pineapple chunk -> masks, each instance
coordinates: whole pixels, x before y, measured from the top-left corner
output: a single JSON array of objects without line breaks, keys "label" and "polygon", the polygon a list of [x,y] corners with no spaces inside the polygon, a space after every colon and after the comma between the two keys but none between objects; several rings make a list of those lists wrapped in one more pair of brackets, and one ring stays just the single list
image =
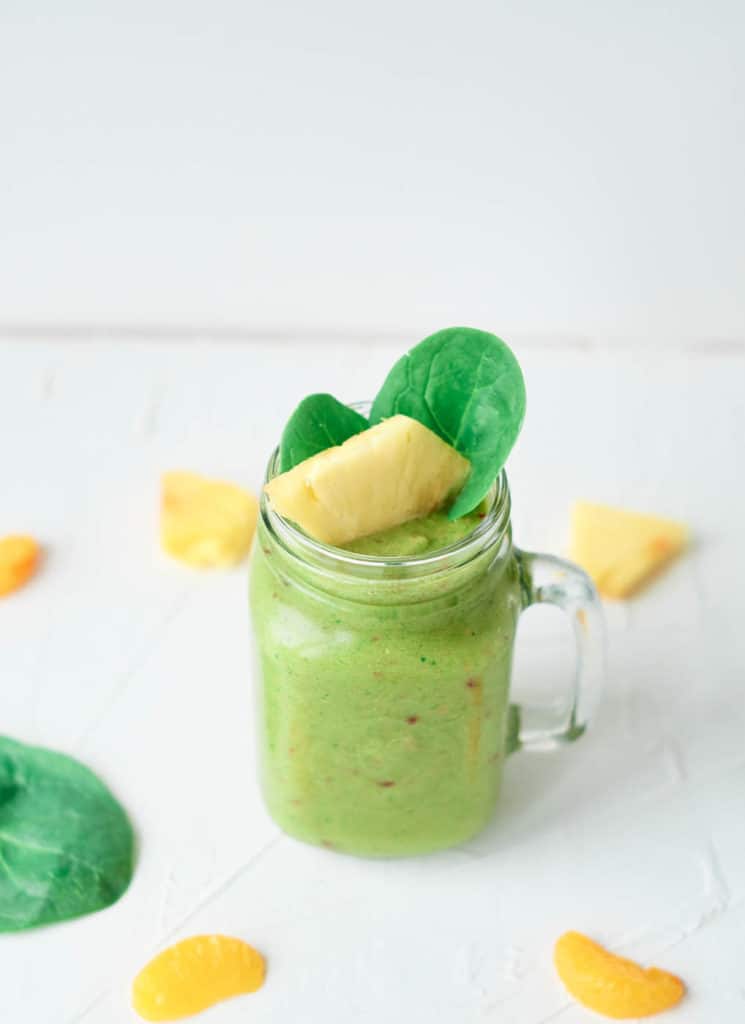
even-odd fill
[{"label": "pineapple chunk", "polygon": [[337,546],[425,515],[444,504],[448,497],[460,490],[470,470],[470,462],[423,424],[404,415],[396,415],[350,438],[341,445],[319,453],[270,481],[264,488],[278,514],[295,522],[316,539]]},{"label": "pineapple chunk", "polygon": [[622,599],[629,596],[688,545],[689,531],[685,525],[672,521],[603,506],[577,502],[572,512],[572,534],[571,557],[581,565],[593,579],[600,593],[609,598]]},{"label": "pineapple chunk", "polygon": [[161,520],[161,540],[164,550],[173,557],[190,565],[202,568],[235,565],[247,554],[255,531],[258,508],[257,500],[252,494],[231,483],[210,480],[189,472],[165,472],[162,479]]}]

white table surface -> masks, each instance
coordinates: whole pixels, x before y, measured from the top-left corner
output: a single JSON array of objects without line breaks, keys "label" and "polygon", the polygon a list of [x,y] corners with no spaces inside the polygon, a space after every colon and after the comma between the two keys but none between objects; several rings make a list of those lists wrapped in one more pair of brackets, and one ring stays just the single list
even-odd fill
[{"label": "white table surface", "polygon": [[[121,1024],[132,1020],[126,991],[135,971],[163,944],[203,930],[241,935],[267,954],[270,974],[260,993],[210,1010],[204,1023],[271,1022],[498,1024],[580,1024],[592,1017],[571,1002],[552,972],[552,943],[566,928],[584,930],[617,950],[678,972],[690,985],[690,997],[670,1018],[681,1024],[740,1024],[745,1017],[745,634],[743,630],[745,351],[727,353],[520,347],[530,397],[526,427],[510,465],[516,538],[522,546],[560,552],[566,544],[570,501],[580,496],[680,517],[695,530],[696,547],[635,602],[608,607],[610,670],[606,702],[589,736],[560,754],[517,754],[508,765],[499,814],[487,832],[465,846],[425,859],[377,862],[342,857],[283,838],[262,807],[255,779],[246,570],[202,575],[164,558],[157,544],[158,476],[167,467],[200,470],[258,487],[265,459],[295,401],[312,390],[330,389],[346,400],[370,396],[400,348],[353,343],[211,344],[207,340],[150,344],[0,342],[0,533],[25,530],[41,538],[48,552],[43,571],[28,588],[0,604],[0,723],[2,732],[79,755],[105,778],[127,807],[139,833],[139,864],[130,890],[115,908],[75,922],[0,938],[0,1019],[18,1024]],[[515,694],[566,682],[572,660],[567,631],[557,613],[536,610],[521,628]]]}]

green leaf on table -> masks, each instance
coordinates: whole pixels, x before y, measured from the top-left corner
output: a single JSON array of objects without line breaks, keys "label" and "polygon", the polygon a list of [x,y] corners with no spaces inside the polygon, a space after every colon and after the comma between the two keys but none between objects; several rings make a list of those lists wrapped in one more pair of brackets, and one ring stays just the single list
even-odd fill
[{"label": "green leaf on table", "polygon": [[471,462],[471,473],[449,512],[450,519],[458,518],[474,510],[488,493],[505,462],[519,433],[525,415],[525,390],[522,372],[512,350],[495,335],[471,328],[457,327],[439,331],[422,341],[397,362],[386,379],[372,406],[370,420],[372,425],[396,414],[404,414],[418,420],[445,440]]},{"label": "green leaf on table", "polygon": [[0,932],[11,932],[78,917],[104,908],[118,900],[130,883],[134,865],[134,836],[127,815],[104,784],[85,766],[62,754],[31,746],[0,736]]},{"label": "green leaf on table", "polygon": [[329,394],[313,394],[302,400],[291,416],[283,432],[280,444],[280,473],[286,472],[301,462],[331,447],[340,445],[349,438],[367,429],[370,425],[364,416],[340,402]]}]

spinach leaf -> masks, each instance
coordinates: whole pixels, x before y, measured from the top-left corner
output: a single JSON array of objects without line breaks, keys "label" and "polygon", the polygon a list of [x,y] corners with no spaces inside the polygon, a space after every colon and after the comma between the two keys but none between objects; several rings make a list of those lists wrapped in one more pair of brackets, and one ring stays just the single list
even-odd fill
[{"label": "spinach leaf", "polygon": [[77,917],[103,908],[115,902],[124,893],[132,877],[134,860],[134,840],[132,828],[124,811],[102,782],[87,768],[69,757],[41,748],[30,747],[0,735],[0,932],[15,931]]},{"label": "spinach leaf", "polygon": [[327,449],[341,444],[352,436],[367,429],[370,425],[362,415],[340,402],[329,394],[313,394],[302,400],[289,419],[281,438],[279,472],[284,473],[299,463]]},{"label": "spinach leaf", "polygon": [[422,341],[397,362],[386,379],[372,406],[370,420],[373,425],[400,412],[420,421],[454,447],[471,462],[471,473],[449,512],[449,518],[455,519],[472,511],[487,494],[503,465],[519,433],[525,413],[525,390],[523,376],[514,354],[500,338],[483,331],[462,327],[441,330]]}]

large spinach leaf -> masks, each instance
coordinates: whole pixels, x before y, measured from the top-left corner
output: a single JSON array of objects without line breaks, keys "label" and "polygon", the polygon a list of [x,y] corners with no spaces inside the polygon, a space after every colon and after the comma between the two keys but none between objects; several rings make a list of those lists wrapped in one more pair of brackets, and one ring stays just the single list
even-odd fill
[{"label": "large spinach leaf", "polygon": [[123,809],[100,780],[87,767],[64,755],[0,737],[0,931],[14,931],[76,917],[99,910],[115,902],[129,886],[134,866],[134,833]]},{"label": "large spinach leaf", "polygon": [[280,473],[286,472],[299,463],[327,449],[341,444],[352,436],[367,429],[370,425],[364,416],[340,402],[329,394],[313,394],[302,400],[291,416],[283,432],[280,444]]},{"label": "large spinach leaf", "polygon": [[448,513],[454,519],[471,512],[487,494],[503,465],[519,433],[525,413],[525,390],[523,376],[514,354],[500,338],[483,331],[461,327],[442,330],[428,337],[402,357],[391,370],[373,404],[370,416],[371,425],[400,412],[418,420],[442,437],[471,462],[471,473]]}]

